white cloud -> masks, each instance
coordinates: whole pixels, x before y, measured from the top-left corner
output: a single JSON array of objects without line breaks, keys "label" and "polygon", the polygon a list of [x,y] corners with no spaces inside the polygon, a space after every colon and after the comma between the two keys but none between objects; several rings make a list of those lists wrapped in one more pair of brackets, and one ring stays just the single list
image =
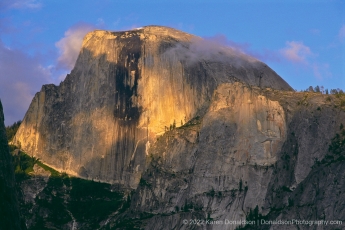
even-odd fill
[{"label": "white cloud", "polygon": [[57,67],[59,68],[63,68],[69,70],[73,68],[81,48],[82,43],[83,39],[86,34],[87,33],[95,29],[95,27],[91,25],[83,23],[81,23],[72,27],[65,32],[65,36],[61,39],[55,44],[56,46],[59,50],[60,55],[58,59],[58,62]]},{"label": "white cloud", "polygon": [[280,50],[280,51],[284,57],[293,62],[299,63],[303,63],[307,64],[307,58],[311,56],[313,56],[313,54],[308,46],[304,45],[303,42],[291,41],[292,42],[288,41],[286,43],[286,47]]}]

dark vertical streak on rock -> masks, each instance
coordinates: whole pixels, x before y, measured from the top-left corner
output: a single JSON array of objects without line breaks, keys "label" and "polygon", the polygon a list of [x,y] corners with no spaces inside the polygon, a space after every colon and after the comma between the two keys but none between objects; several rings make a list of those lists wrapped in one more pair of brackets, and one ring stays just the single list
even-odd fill
[{"label": "dark vertical streak on rock", "polygon": [[[118,64],[110,64],[114,73],[115,81],[115,102],[117,102],[114,112],[114,117],[121,119],[130,120],[135,123],[138,121],[140,114],[140,108],[133,105],[132,99],[137,96],[137,92],[138,82],[140,75],[138,65],[139,59],[141,55],[141,47],[142,45],[139,36],[133,36],[125,39],[121,38],[121,43],[127,43],[120,52]],[[134,79],[132,79],[132,73],[134,73]]]}]

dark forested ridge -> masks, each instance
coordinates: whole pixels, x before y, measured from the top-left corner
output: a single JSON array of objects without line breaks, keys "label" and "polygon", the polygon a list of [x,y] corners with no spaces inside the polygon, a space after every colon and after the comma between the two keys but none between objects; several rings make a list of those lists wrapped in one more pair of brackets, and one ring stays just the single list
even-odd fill
[{"label": "dark forested ridge", "polygon": [[25,220],[26,228],[33,229],[107,229],[106,222],[107,218],[119,218],[123,212],[129,208],[130,196],[112,185],[89,180],[82,179],[69,176],[65,173],[60,173],[41,162],[37,159],[29,156],[20,150],[16,149],[13,153],[13,164],[14,164],[17,189],[20,190],[19,205],[21,213]]},{"label": "dark forested ridge", "polygon": [[21,226],[21,222],[19,213],[18,208],[18,203],[16,195],[15,181],[11,157],[9,150],[5,127],[4,124],[4,120],[3,109],[0,101],[0,229],[8,230],[9,229],[22,229],[26,226]]}]

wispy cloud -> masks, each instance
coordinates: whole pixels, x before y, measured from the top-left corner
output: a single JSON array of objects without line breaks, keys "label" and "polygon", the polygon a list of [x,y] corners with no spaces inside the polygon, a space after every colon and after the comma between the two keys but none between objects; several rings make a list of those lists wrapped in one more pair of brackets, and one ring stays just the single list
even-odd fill
[{"label": "wispy cloud", "polygon": [[341,41],[344,41],[345,39],[345,25],[344,25],[340,28],[338,36]]},{"label": "wispy cloud", "polygon": [[123,18],[127,21],[136,21],[140,18],[139,17],[136,13],[131,13],[129,14]]},{"label": "wispy cloud", "polygon": [[[49,53],[44,56],[37,54],[29,55],[26,49],[18,49],[14,47],[7,47],[0,39],[0,97],[4,107],[4,111],[6,119],[5,124],[9,125],[18,120],[22,119],[31,102],[32,99],[36,92],[40,91],[41,85],[53,83],[57,84],[64,79],[67,73],[73,68],[81,47],[84,35],[95,28],[94,26],[87,24],[79,23],[65,32],[65,36],[56,43],[56,46],[60,52],[58,58],[56,59],[56,53]],[[46,59],[54,59],[57,61],[48,66],[44,64]]]},{"label": "wispy cloud", "polygon": [[313,29],[309,30],[310,33],[314,35],[320,35],[320,32],[322,32],[318,29]]},{"label": "wispy cloud", "polygon": [[73,68],[81,48],[82,42],[83,39],[86,34],[87,33],[95,29],[96,28],[92,25],[84,23],[80,23],[73,26],[65,32],[65,36],[61,39],[55,44],[56,46],[59,50],[60,55],[58,59],[57,68],[63,68],[69,70]]},{"label": "wispy cloud", "polygon": [[327,63],[313,63],[311,66],[313,70],[314,76],[318,79],[320,80],[324,78],[325,77],[332,77],[332,74],[329,69],[329,64]]},{"label": "wispy cloud", "polygon": [[311,48],[299,41],[287,41],[285,47],[281,49],[280,50],[280,54],[287,60],[295,64],[303,67],[308,69],[313,72],[313,74],[317,79],[322,80],[322,79],[331,77],[332,75],[329,64],[327,63],[320,63],[317,59],[318,55],[311,50]]},{"label": "wispy cloud", "polygon": [[97,27],[105,27],[106,23],[105,25],[105,22],[103,18],[98,18],[97,21],[97,25],[96,23]]},{"label": "wispy cloud", "polygon": [[249,45],[245,44],[239,44],[229,40],[223,35],[218,35],[213,37],[209,37],[202,39],[200,37],[196,37],[192,39],[187,43],[180,43],[173,47],[167,50],[164,55],[175,57],[182,61],[187,65],[193,65],[201,61],[205,61],[212,63],[218,62],[219,63],[230,63],[234,66],[244,68],[250,63],[258,63],[258,59],[254,58],[253,55],[248,55],[248,53],[242,51]]},{"label": "wispy cloud", "polygon": [[42,7],[42,6],[43,5],[35,0],[18,0],[14,2],[11,6],[13,8],[25,8],[34,9],[38,9]]},{"label": "wispy cloud", "polygon": [[116,28],[116,26],[117,28],[120,23],[121,22],[121,18],[117,18],[117,20],[112,23],[112,26]]},{"label": "wispy cloud", "polygon": [[268,49],[264,49],[261,51],[255,51],[251,48],[251,44],[249,43],[242,43],[233,41],[228,39],[225,35],[220,34],[210,37],[204,37],[206,40],[217,43],[221,45],[230,47],[238,52],[240,52],[249,55],[258,59],[263,62],[268,61],[280,62],[280,57],[279,52],[277,52],[273,50]]},{"label": "wispy cloud", "polygon": [[238,43],[228,39],[227,38],[225,35],[221,34],[217,34],[217,35],[210,37],[204,37],[205,40],[221,45],[226,46],[228,46],[240,52],[244,52],[249,50],[250,44],[248,43]]},{"label": "wispy cloud", "polygon": [[307,58],[311,56],[313,56],[313,54],[308,46],[304,45],[303,42],[292,41],[288,41],[287,43],[286,41],[286,47],[280,50],[280,51],[284,57],[293,62],[300,63],[307,63]]},{"label": "wispy cloud", "polygon": [[0,8],[5,9],[40,9],[42,6],[42,4],[36,0],[2,0],[0,3]]},{"label": "wispy cloud", "polygon": [[18,120],[22,119],[33,97],[37,91],[39,91],[42,85],[53,82],[51,75],[51,70],[40,65],[44,61],[38,56],[29,56],[21,50],[7,48],[0,39],[0,97],[3,103],[7,126]]}]

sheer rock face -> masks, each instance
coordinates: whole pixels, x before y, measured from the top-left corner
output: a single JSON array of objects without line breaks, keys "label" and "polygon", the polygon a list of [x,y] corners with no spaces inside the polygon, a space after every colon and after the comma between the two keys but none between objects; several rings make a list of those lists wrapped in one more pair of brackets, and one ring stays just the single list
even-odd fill
[{"label": "sheer rock face", "polygon": [[[198,125],[184,126],[163,136],[152,146],[151,151],[154,160],[154,166],[149,167],[143,176],[144,183],[138,188],[132,209],[144,212],[166,213],[182,210],[186,207],[198,210],[207,210],[214,220],[241,220],[246,218],[246,213],[257,205],[264,206],[267,188],[272,176],[273,166],[276,162],[283,144],[286,140],[286,116],[283,108],[278,101],[274,101],[264,96],[258,87],[251,88],[241,83],[225,83],[218,86],[214,93],[211,104]],[[177,215],[174,218],[176,226],[169,225],[172,220],[167,220],[162,217],[152,219],[147,228],[159,229],[152,222],[168,224],[160,229],[183,228],[182,218]],[[223,225],[213,225],[211,229],[234,229]],[[204,220],[207,213],[199,212]],[[180,222],[175,220],[181,218]]]},{"label": "sheer rock face", "polygon": [[[85,36],[80,54],[73,70],[59,86],[45,85],[35,96],[13,141],[29,154],[39,158],[44,162],[58,170],[85,178],[122,184],[135,188],[145,167],[148,150],[158,137],[173,125],[179,126],[194,117],[210,110],[205,120],[205,133],[214,128],[218,121],[216,115],[227,121],[245,122],[245,127],[231,127],[231,132],[248,137],[248,143],[243,142],[234,143],[239,150],[235,153],[229,153],[241,162],[245,160],[253,164],[272,164],[275,160],[275,153],[280,146],[285,134],[284,116],[278,104],[259,96],[253,99],[244,95],[240,89],[235,93],[227,93],[226,88],[220,89],[222,101],[216,103],[211,101],[215,89],[222,83],[244,82],[250,86],[267,87],[282,90],[291,90],[291,87],[272,70],[264,64],[255,59],[233,50],[205,41],[198,37],[166,27],[149,26],[135,30],[120,32],[94,31]],[[240,113],[243,118],[234,115],[227,118],[223,109],[224,103],[238,103],[241,97],[248,97],[248,101],[237,108],[227,108],[227,113]],[[276,114],[277,121],[269,122],[263,119],[271,114]],[[253,154],[243,149],[248,144],[252,146]],[[255,129],[255,134],[251,136],[250,129]],[[253,114],[258,114],[258,118],[252,119]]]},{"label": "sheer rock face", "polygon": [[13,168],[12,161],[8,146],[8,142],[5,129],[4,122],[4,117],[2,105],[0,100],[0,229],[22,229],[21,223],[18,206],[17,195],[15,184],[14,172]]},{"label": "sheer rock face", "polygon": [[[339,129],[345,120],[345,109],[334,106],[340,102],[335,102],[327,95],[261,89],[236,82],[219,85],[215,91],[209,108],[199,120],[165,133],[150,149],[152,156],[152,163],[143,174],[142,179],[132,199],[131,213],[149,213],[158,214],[148,220],[145,229],[194,229],[191,225],[182,221],[191,219],[223,221],[222,224],[201,225],[199,229],[234,229],[239,226],[235,224],[224,224],[224,220],[245,220],[250,212],[258,206],[258,212],[268,220],[289,220],[293,219],[316,220],[345,220],[345,205],[344,182],[345,168],[344,153],[338,160],[329,151],[329,145],[336,134],[343,131]],[[277,225],[259,225],[254,229],[278,229]],[[296,225],[285,225],[282,229],[297,229]],[[313,229],[313,226],[304,226],[300,229]],[[326,229],[335,229],[332,225],[322,227]],[[336,225],[339,229],[345,225]]]}]

